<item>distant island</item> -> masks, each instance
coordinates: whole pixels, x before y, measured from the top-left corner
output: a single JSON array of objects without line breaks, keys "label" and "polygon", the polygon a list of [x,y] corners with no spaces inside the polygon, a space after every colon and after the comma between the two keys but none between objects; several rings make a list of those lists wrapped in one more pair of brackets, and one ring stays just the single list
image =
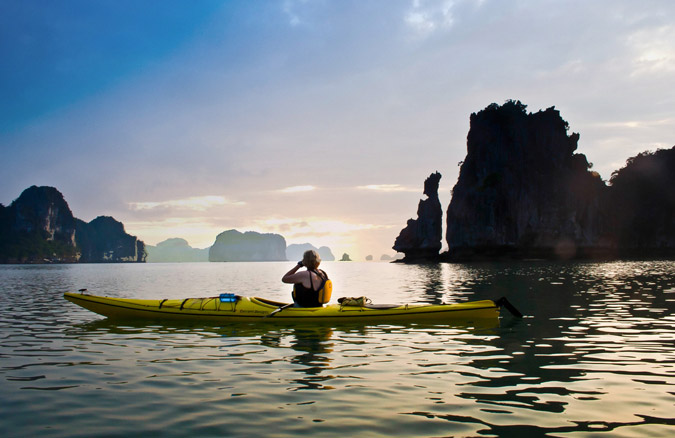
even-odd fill
[{"label": "distant island", "polygon": [[186,240],[181,238],[171,238],[161,242],[154,246],[150,245],[146,245],[147,258],[146,261],[150,263],[185,262],[209,262],[209,248],[202,249],[196,248],[192,248]]},{"label": "distant island", "polygon": [[302,260],[304,252],[308,250],[316,250],[320,257],[322,261],[334,261],[335,257],[329,247],[325,246],[318,248],[309,243],[302,244],[290,244],[286,249],[286,259],[296,261]]},{"label": "distant island", "polygon": [[286,261],[286,242],[283,236],[276,234],[268,233],[262,234],[257,232],[249,231],[242,233],[233,229],[220,233],[217,237],[215,243],[209,248],[209,262],[260,261]]},{"label": "distant island", "polygon": [[66,263],[145,262],[145,243],[126,233],[123,224],[108,216],[100,216],[88,223],[74,217],[62,194],[56,188],[44,186],[32,186],[22,192],[20,196],[7,207],[0,204],[0,263]]},{"label": "distant island", "polygon": [[[282,235],[272,234],[263,234],[251,231],[242,233],[236,230],[230,230],[222,237],[213,244],[218,244],[220,253],[214,255],[214,261],[271,261],[300,260],[306,250],[316,250],[324,261],[334,261],[335,258],[330,248],[325,246],[318,248],[309,243],[288,245],[285,249],[284,258],[280,258],[280,249],[278,245],[279,239],[285,239]],[[210,262],[209,255],[212,247],[201,249],[191,247],[185,239],[179,238],[170,238],[154,246],[146,244],[147,262],[154,263],[179,262]],[[234,240],[238,241],[236,245],[232,245]]]},{"label": "distant island", "polygon": [[554,107],[535,113],[527,113],[525,105],[518,101],[508,101],[503,105],[492,104],[471,116],[466,155],[448,207],[446,239],[449,249],[446,253],[438,254],[441,244],[438,225],[442,219],[442,211],[436,201],[439,173],[432,174],[425,183],[424,192],[429,198],[420,202],[417,219],[411,219],[396,240],[393,248],[405,254],[404,261],[452,261],[537,258],[553,259],[639,257],[671,257],[675,255],[675,148],[642,153],[629,159],[625,167],[612,173],[608,187],[583,154],[575,153],[580,134],[568,134],[569,125]]}]

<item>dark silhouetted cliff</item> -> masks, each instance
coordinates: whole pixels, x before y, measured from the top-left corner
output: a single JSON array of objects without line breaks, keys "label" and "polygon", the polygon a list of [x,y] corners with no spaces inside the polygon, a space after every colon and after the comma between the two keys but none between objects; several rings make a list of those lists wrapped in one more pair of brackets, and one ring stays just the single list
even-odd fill
[{"label": "dark silhouetted cliff", "polygon": [[675,147],[667,150],[659,150],[655,152],[645,152],[629,159],[625,167],[613,173],[610,180],[610,188],[606,206],[608,223],[614,242],[620,256],[666,256],[675,254]]},{"label": "dark silhouetted cliff", "polygon": [[442,210],[438,194],[438,190],[441,174],[437,172],[432,174],[425,180],[423,193],[429,198],[419,201],[417,213],[417,219],[409,219],[406,226],[395,240],[394,250],[405,254],[405,261],[413,261],[437,257],[442,245]]},{"label": "dark silhouetted cliff", "polygon": [[88,263],[117,262],[145,262],[146,255],[144,243],[135,237],[126,233],[123,224],[111,217],[105,216],[100,216],[88,223],[77,219],[76,237],[78,249],[81,253],[80,261]]},{"label": "dark silhouetted cliff", "polygon": [[214,262],[257,261],[286,261],[286,242],[283,236],[276,234],[263,234],[251,231],[243,233],[236,230],[228,230],[218,235],[215,242],[209,251],[209,261]]},{"label": "dark silhouetted cliff", "polygon": [[597,173],[589,171],[590,167],[584,154],[575,154],[579,134],[568,135],[568,124],[553,107],[534,113],[527,113],[525,104],[515,101],[509,101],[501,106],[494,104],[471,116],[467,144],[467,155],[461,167],[458,181],[454,188],[447,218],[447,239],[450,256],[458,259],[503,256],[530,257],[572,257],[597,252],[603,233],[600,199],[607,188]]},{"label": "dark silhouetted cliff", "polygon": [[0,206],[0,263],[38,263],[103,262],[144,261],[145,254],[143,242],[125,233],[123,225],[112,218],[99,217],[88,224],[74,217],[62,194],[56,188],[32,186],[24,191],[9,207]]},{"label": "dark silhouetted cliff", "polygon": [[42,187],[32,186],[24,191],[9,207],[0,206],[0,262],[7,263],[75,262],[78,258],[75,246],[75,219],[68,205],[59,191],[51,187]]}]

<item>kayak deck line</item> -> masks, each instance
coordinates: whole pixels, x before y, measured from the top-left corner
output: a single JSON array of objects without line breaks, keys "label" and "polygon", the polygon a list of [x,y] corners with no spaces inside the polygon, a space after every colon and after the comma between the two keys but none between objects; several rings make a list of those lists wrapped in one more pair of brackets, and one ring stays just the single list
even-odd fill
[{"label": "kayak deck line", "polygon": [[66,292],[63,297],[71,302],[91,311],[110,318],[137,318],[226,321],[274,320],[315,320],[338,321],[373,319],[404,320],[422,321],[429,320],[448,320],[498,319],[501,304],[491,300],[486,300],[452,304],[419,304],[356,306],[344,306],[336,304],[313,308],[288,307],[282,312],[278,313],[272,318],[263,318],[275,310],[288,304],[255,297],[238,297],[234,302],[222,302],[216,297],[153,300],[116,298],[77,293]]}]

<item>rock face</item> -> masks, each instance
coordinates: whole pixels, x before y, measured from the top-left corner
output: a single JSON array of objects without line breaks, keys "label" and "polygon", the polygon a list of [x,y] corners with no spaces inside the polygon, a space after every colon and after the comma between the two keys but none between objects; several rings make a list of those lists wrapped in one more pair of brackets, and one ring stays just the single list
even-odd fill
[{"label": "rock face", "polygon": [[76,236],[77,245],[81,253],[80,262],[94,263],[111,262],[115,263],[124,262],[145,262],[146,257],[145,246],[143,242],[125,232],[123,224],[111,217],[105,216],[100,216],[88,223],[77,219]]},{"label": "rock face", "polygon": [[146,245],[147,256],[146,261],[150,263],[159,262],[208,262],[209,248],[204,249],[192,248],[185,239],[179,238],[171,238],[157,244],[156,246]]},{"label": "rock face", "polygon": [[42,187],[32,186],[24,191],[9,207],[0,206],[0,262],[9,263],[75,262],[78,260],[75,237],[76,229],[75,219],[68,205],[59,191],[52,187]]},{"label": "rock face", "polygon": [[286,261],[286,242],[283,236],[276,234],[263,234],[251,231],[243,233],[236,230],[228,230],[218,235],[215,242],[209,251],[209,261],[214,262],[257,261]]},{"label": "rock face", "polygon": [[347,253],[343,253],[342,257],[341,257],[340,261],[352,261],[350,257]]},{"label": "rock face", "polygon": [[394,250],[405,254],[405,261],[413,261],[437,257],[442,245],[442,210],[438,194],[438,190],[441,173],[435,172],[426,179],[424,185],[424,194],[429,198],[419,201],[416,220],[410,219],[395,241]]},{"label": "rock face", "polygon": [[667,256],[675,254],[675,147],[667,150],[659,150],[653,153],[645,152],[629,159],[625,167],[613,173],[610,182],[609,194],[606,199],[607,222],[612,240],[612,245],[618,248],[619,256]]},{"label": "rock face", "polygon": [[110,217],[99,217],[88,224],[74,217],[62,194],[56,188],[32,186],[24,191],[9,207],[0,206],[0,262],[4,263],[105,262],[142,262],[145,258],[144,244],[135,237],[125,233],[123,225]]},{"label": "rock face", "polygon": [[334,261],[335,257],[329,247],[324,246],[317,248],[312,245],[308,243],[303,244],[293,244],[289,245],[286,249],[286,258],[289,260],[301,260],[305,251],[309,250],[313,250],[317,251],[322,261]]},{"label": "rock face", "polygon": [[568,125],[553,107],[546,110],[528,114],[525,106],[519,102],[510,101],[501,106],[493,104],[478,113],[471,114],[466,154],[447,214],[447,239],[450,256],[457,258],[488,257],[501,256],[570,257],[595,251],[602,245],[603,227],[600,201],[606,188],[598,173],[589,171],[590,166],[584,154],[575,154],[579,134],[567,135]]}]

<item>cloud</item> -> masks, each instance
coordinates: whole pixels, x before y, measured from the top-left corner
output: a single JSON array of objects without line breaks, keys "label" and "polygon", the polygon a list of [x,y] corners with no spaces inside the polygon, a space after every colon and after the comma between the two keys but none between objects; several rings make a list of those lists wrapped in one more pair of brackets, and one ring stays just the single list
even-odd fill
[{"label": "cloud", "polygon": [[640,120],[618,121],[603,123],[591,124],[591,126],[606,128],[645,129],[651,129],[659,127],[669,127],[675,125],[675,118],[666,118],[668,119],[654,120],[656,119]]},{"label": "cloud", "polygon": [[429,34],[439,28],[450,27],[453,25],[454,19],[452,12],[452,8],[456,2],[453,0],[447,0],[440,2],[424,2],[420,0],[414,0],[409,10],[405,16],[405,23],[414,30],[421,36]]},{"label": "cloud", "polygon": [[228,205],[245,205],[245,203],[240,201],[231,201],[224,197],[220,196],[201,196],[197,197],[192,197],[184,199],[173,200],[153,202],[133,202],[129,203],[130,208],[137,211],[142,210],[147,210],[171,208],[200,211],[205,211],[214,207]]},{"label": "cloud", "polygon": [[283,12],[286,14],[290,25],[294,27],[299,25],[303,22],[297,12],[296,7],[297,2],[292,0],[285,0],[282,7]]},{"label": "cloud", "polygon": [[284,193],[291,193],[306,192],[313,191],[317,189],[315,186],[311,185],[302,185],[298,186],[295,186],[289,187],[279,190],[279,192]]},{"label": "cloud", "polygon": [[294,238],[300,236],[310,236],[343,235],[352,233],[358,231],[390,228],[390,226],[347,222],[347,221],[316,218],[309,219],[287,218],[270,218],[256,221],[256,227],[267,232],[278,232],[282,233],[287,237]]},{"label": "cloud", "polygon": [[658,26],[660,27],[639,30],[631,34],[627,39],[628,48],[633,52],[633,69],[632,76],[646,75],[660,73],[672,73],[675,69],[675,26]]},{"label": "cloud", "polygon": [[398,184],[375,184],[371,185],[358,186],[357,189],[364,190],[369,190],[381,192],[417,192],[421,190],[418,188],[413,188],[402,186]]}]

